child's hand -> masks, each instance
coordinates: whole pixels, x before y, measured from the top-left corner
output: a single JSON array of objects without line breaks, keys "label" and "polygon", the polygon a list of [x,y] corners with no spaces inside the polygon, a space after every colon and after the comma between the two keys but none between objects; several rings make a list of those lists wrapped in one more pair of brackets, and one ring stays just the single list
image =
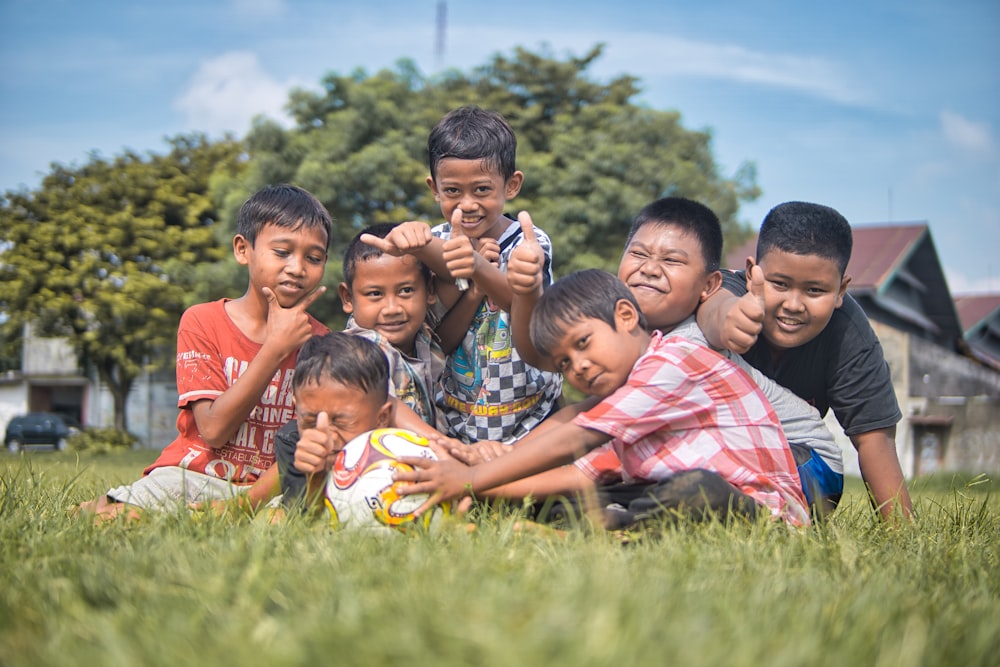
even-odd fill
[{"label": "child's hand", "polygon": [[280,305],[274,292],[269,287],[263,287],[262,292],[268,304],[268,313],[265,332],[265,343],[270,342],[279,344],[285,352],[282,357],[300,348],[313,334],[312,325],[306,309],[327,290],[325,286],[319,286],[293,306],[285,308]]},{"label": "child's hand", "polygon": [[472,279],[475,271],[476,263],[476,254],[472,241],[465,235],[461,225],[462,210],[456,207],[452,213],[451,222],[451,237],[442,245],[442,257],[445,262],[448,271],[457,284],[460,279],[468,280]]},{"label": "child's hand", "polygon": [[[482,237],[473,241],[473,245],[477,254],[494,267],[499,267],[500,257],[500,249],[499,244],[495,239],[488,237]],[[473,281],[468,289],[467,297],[480,301],[487,296],[486,292],[478,287],[477,283]]]},{"label": "child's hand", "polygon": [[530,215],[525,211],[521,211],[518,215],[524,240],[513,249],[507,267],[507,279],[512,293],[519,295],[531,295],[540,292],[543,284],[543,272],[545,257],[544,252],[538,242]]},{"label": "child's hand", "polygon": [[470,466],[476,465],[487,462],[504,455],[511,451],[512,447],[496,441],[485,440],[469,445],[460,442],[449,447],[449,451],[452,457]]},{"label": "child's hand", "polygon": [[742,355],[755,344],[762,328],[765,315],[764,278],[761,268],[748,259],[747,276],[747,293],[739,299],[726,315],[722,328],[722,340],[724,347]]},{"label": "child's hand", "polygon": [[433,236],[428,225],[420,221],[408,221],[400,224],[391,230],[384,239],[370,234],[362,234],[359,240],[363,243],[373,246],[385,253],[395,256],[400,256],[425,247],[431,242]]},{"label": "child's hand", "polygon": [[315,428],[302,430],[295,450],[294,463],[296,469],[306,474],[324,473],[332,469],[334,461],[338,452],[343,449],[344,444],[330,432],[329,417],[326,412],[320,412],[317,416]]},{"label": "child's hand", "polygon": [[428,500],[415,510],[414,515],[419,516],[439,503],[457,499],[470,494],[473,469],[458,461],[451,459],[434,460],[423,457],[400,457],[400,462],[412,467],[412,471],[396,471],[392,480],[406,483],[398,487],[401,495],[430,494]]}]

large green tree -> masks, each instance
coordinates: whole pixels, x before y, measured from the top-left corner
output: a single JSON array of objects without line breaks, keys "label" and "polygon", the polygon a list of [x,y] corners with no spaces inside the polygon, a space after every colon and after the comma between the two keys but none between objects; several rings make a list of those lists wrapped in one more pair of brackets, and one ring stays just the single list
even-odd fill
[{"label": "large green tree", "polygon": [[208,192],[211,175],[220,171],[239,172],[243,145],[231,139],[211,143],[203,135],[173,137],[167,154],[143,156],[129,151],[109,161],[95,155],[81,167],[54,165],[36,192],[7,192],[0,201],[0,277],[4,286],[0,309],[8,318],[2,325],[5,340],[15,340],[27,320],[43,335],[64,336],[75,349],[83,367],[94,369],[114,396],[115,425],[122,430],[126,424],[126,399],[137,375],[169,362],[177,324],[191,286],[185,273],[194,264],[219,261],[226,248],[217,241],[215,230],[218,214]]},{"label": "large green tree", "polygon": [[634,102],[640,90],[637,79],[624,75],[603,83],[593,80],[587,71],[602,53],[600,44],[582,57],[559,58],[518,48],[466,73],[453,70],[425,78],[409,60],[369,77],[362,69],[347,75],[331,73],[322,80],[322,91],[296,90],[287,105],[297,124],[289,131],[266,119],[256,123],[246,138],[250,162],[239,182],[229,183],[230,191],[242,194],[266,183],[291,181],[312,191],[326,204],[335,220],[334,258],[360,227],[376,222],[420,219],[435,223],[441,215],[424,181],[428,173],[426,142],[431,127],[449,110],[468,103],[502,112],[519,137],[518,165],[526,174],[521,195],[510,204],[510,213],[526,208],[553,239],[557,274],[588,267],[614,268],[631,221],[642,206],[664,195],[683,195],[706,203],[721,217],[727,244],[743,242],[749,229],[737,219],[739,203],[759,196],[753,164],[744,164],[732,175],[722,175],[712,156],[710,132],[685,130],[678,111],[652,109]]}]

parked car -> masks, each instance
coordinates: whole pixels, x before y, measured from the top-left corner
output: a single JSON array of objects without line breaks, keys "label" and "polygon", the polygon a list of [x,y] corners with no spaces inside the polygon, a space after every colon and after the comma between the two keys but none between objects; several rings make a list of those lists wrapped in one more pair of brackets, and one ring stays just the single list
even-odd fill
[{"label": "parked car", "polygon": [[37,412],[15,417],[9,422],[6,432],[4,442],[8,450],[14,453],[18,452],[26,445],[53,445],[56,449],[61,451],[67,449],[69,436],[82,430],[82,425],[70,416],[55,413]]}]

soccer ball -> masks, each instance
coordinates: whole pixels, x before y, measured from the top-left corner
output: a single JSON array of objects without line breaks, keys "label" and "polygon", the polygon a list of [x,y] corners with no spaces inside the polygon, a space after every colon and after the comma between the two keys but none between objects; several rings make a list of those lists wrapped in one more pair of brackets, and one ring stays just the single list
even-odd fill
[{"label": "soccer ball", "polygon": [[398,461],[400,457],[421,457],[436,459],[426,439],[410,431],[396,428],[381,428],[362,434],[351,440],[337,456],[328,478],[325,493],[325,504],[330,513],[331,523],[334,527],[405,531],[418,526],[427,529],[435,527],[444,515],[450,513],[450,505],[446,503],[437,506],[417,518],[412,513],[429,497],[425,494],[404,496],[399,493],[400,484],[392,480],[395,471],[411,471],[413,467]]}]

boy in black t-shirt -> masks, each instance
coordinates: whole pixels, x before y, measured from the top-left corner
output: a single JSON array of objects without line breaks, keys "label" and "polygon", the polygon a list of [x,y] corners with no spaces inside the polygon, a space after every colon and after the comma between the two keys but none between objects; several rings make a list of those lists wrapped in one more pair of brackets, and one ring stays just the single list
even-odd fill
[{"label": "boy in black t-shirt", "polygon": [[901,414],[880,344],[863,310],[846,292],[850,278],[844,275],[852,248],[852,234],[848,222],[833,208],[811,203],[789,202],[774,207],[763,220],[758,238],[756,262],[748,257],[746,272],[724,272],[723,287],[701,304],[696,317],[710,344],[742,354],[749,363],[814,406],[824,415],[831,408],[857,450],[861,472],[883,516],[891,516],[897,509],[907,518],[913,511],[895,448],[895,426]]}]

